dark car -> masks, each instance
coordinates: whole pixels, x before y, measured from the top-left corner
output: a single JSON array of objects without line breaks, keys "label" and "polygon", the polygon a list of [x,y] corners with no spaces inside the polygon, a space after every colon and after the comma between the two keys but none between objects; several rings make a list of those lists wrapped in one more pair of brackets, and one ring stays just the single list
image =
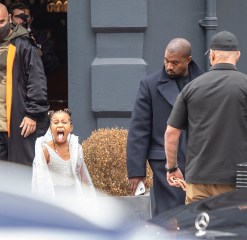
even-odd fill
[{"label": "dark car", "polygon": [[173,233],[174,239],[247,239],[247,189],[239,189],[235,191],[226,193],[206,199],[202,200],[186,205],[180,206],[165,212],[157,216],[150,220],[151,223],[158,225]]}]

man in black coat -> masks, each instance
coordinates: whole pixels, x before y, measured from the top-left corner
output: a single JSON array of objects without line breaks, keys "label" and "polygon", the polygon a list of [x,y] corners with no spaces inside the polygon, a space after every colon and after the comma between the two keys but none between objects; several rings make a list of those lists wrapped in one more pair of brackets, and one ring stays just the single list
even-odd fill
[{"label": "man in black coat", "polygon": [[47,83],[41,58],[39,56],[36,48],[30,42],[28,35],[27,30],[20,25],[11,28],[11,19],[5,6],[0,4],[0,81],[0,160],[7,160],[31,165],[34,158],[34,153],[35,141],[38,136],[45,134],[49,126],[48,112],[49,106],[47,99]]},{"label": "man in black coat", "polygon": [[[202,74],[203,72],[192,59],[191,52],[191,45],[186,39],[180,38],[175,38],[166,46],[164,57],[164,68],[146,77],[141,81],[134,108],[132,114],[127,143],[127,166],[129,181],[134,196],[138,183],[145,180],[146,172],[146,162],[148,160],[153,172],[153,185],[155,205],[154,216],[175,206],[185,203],[185,194],[182,189],[170,187],[165,178],[166,170],[165,166],[166,162],[164,147],[164,134],[169,116],[177,96],[184,86],[195,78]],[[180,169],[184,170],[186,153],[186,138],[185,133],[181,135],[178,153],[178,160]]]}]

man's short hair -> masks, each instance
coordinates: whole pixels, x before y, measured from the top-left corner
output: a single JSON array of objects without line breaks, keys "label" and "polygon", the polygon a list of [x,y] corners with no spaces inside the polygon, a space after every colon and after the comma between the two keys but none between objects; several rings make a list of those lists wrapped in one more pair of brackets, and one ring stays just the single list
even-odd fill
[{"label": "man's short hair", "polygon": [[14,11],[16,9],[18,9],[22,10],[26,9],[30,10],[30,7],[28,5],[21,1],[16,1],[12,3],[9,8],[9,11],[12,15]]}]

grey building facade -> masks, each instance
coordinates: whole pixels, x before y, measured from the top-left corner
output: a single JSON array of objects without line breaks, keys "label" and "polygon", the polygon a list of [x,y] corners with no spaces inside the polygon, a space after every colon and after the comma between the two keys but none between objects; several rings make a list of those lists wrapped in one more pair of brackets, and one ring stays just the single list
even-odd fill
[{"label": "grey building facade", "polygon": [[206,71],[209,67],[208,56],[203,55],[208,48],[210,37],[217,32],[223,30],[231,31],[238,36],[241,53],[241,58],[237,66],[240,71],[247,73],[247,50],[244,43],[247,39],[247,34],[244,26],[247,21],[247,0],[242,0],[69,0],[68,7],[68,104],[73,113],[74,132],[79,135],[81,142],[91,135],[92,131],[101,128],[113,127],[128,128],[133,107],[140,80],[146,75],[162,67],[163,61],[164,48],[173,37],[184,37],[192,43],[192,55],[195,61]]}]

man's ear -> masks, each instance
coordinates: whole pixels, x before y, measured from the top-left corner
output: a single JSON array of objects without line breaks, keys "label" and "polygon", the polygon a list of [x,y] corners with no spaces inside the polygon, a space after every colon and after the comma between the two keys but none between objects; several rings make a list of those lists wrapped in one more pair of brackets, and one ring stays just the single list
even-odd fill
[{"label": "man's ear", "polygon": [[33,20],[33,18],[34,17],[30,16],[30,20],[29,23],[32,24]]},{"label": "man's ear", "polygon": [[70,132],[74,131],[73,130],[73,125],[71,124],[70,128]]},{"label": "man's ear", "polygon": [[10,14],[8,15],[9,19],[9,23],[12,23],[12,14]]},{"label": "man's ear", "polygon": [[188,63],[190,63],[192,59],[192,56],[189,56],[187,59]]},{"label": "man's ear", "polygon": [[237,57],[236,61],[239,61],[241,54],[239,50],[237,53]]}]

